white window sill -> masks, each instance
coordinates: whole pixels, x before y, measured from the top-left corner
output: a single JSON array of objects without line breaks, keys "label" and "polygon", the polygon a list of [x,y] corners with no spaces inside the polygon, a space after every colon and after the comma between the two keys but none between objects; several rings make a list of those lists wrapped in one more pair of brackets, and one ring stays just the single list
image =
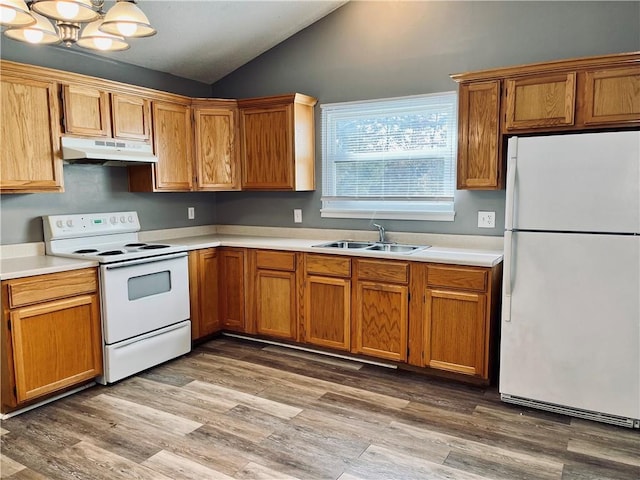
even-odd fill
[{"label": "white window sill", "polygon": [[326,218],[343,218],[366,219],[379,219],[400,220],[455,221],[455,211],[439,212],[415,212],[397,211],[361,210],[329,209],[323,208],[321,211],[321,217]]}]

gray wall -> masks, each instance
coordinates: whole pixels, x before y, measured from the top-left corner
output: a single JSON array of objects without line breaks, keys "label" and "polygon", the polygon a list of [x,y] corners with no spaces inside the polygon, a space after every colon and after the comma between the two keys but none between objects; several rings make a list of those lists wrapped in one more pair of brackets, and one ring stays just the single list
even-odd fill
[{"label": "gray wall", "polygon": [[[37,48],[2,38],[0,54],[4,59],[65,70],[196,97],[218,96],[240,98],[298,91],[318,97],[321,103],[426,93],[456,89],[448,73],[572,57],[640,50],[640,2],[371,2],[348,2],[348,4],[211,86],[115,61],[117,54],[108,59],[61,47]],[[40,215],[138,209],[144,230],[216,223],[279,226],[294,226],[292,208],[303,208],[303,227],[369,229],[372,222],[367,220],[322,219],[319,214],[321,191],[320,148],[317,152],[317,191],[308,193],[231,192],[227,193],[128,193],[125,169],[82,165],[64,167],[66,193],[62,194],[36,194],[2,195],[0,199],[1,226],[0,237],[2,244],[42,241]],[[503,227],[504,192],[475,192],[461,191],[456,194],[456,222],[383,221],[389,230],[500,235]],[[496,230],[477,230],[477,210],[496,210],[498,222]],[[196,206],[196,220],[186,220],[186,206]],[[319,139],[319,112],[318,108],[317,129]]]},{"label": "gray wall", "polygon": [[[250,97],[296,91],[318,97],[318,104],[455,90],[456,84],[448,78],[451,73],[574,57],[640,50],[640,2],[405,2],[351,2],[214,84],[213,95],[224,97]],[[369,229],[373,221],[320,218],[321,192],[321,150],[317,141],[316,156],[317,191],[312,193],[222,193],[217,196],[218,220],[221,224],[292,225],[292,208],[303,208],[303,227]],[[381,221],[388,229],[421,232],[500,235],[504,225],[504,191],[492,192],[457,191],[456,196],[456,222]],[[497,228],[489,230],[477,228],[477,210],[497,211]],[[316,108],[317,138],[320,138],[320,109]]]},{"label": "gray wall", "polygon": [[[139,212],[141,228],[145,230],[213,224],[217,223],[215,193],[129,193],[127,184],[128,180],[126,168],[85,165],[64,165],[65,192],[61,194],[8,194],[0,196],[0,238],[2,244],[44,241],[40,216],[53,214],[82,213],[134,210]],[[209,97],[211,89],[209,85],[89,54],[79,50],[62,47],[34,47],[6,39],[2,36],[0,53],[3,59],[79,73],[194,97]],[[187,209],[190,205],[196,208],[195,220],[187,220]]]}]

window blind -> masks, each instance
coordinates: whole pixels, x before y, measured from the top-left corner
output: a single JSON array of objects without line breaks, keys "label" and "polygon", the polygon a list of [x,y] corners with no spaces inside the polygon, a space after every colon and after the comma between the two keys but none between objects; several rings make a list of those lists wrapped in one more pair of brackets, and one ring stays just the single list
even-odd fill
[{"label": "window blind", "polygon": [[456,134],[457,130],[456,107],[457,97],[455,91],[436,94],[322,105],[322,128],[323,180],[322,215],[336,217],[366,217],[452,220],[455,180]]}]

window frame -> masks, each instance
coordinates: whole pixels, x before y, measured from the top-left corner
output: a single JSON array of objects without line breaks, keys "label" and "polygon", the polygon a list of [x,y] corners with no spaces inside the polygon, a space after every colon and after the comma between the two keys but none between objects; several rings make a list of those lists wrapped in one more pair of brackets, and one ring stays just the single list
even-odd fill
[{"label": "window frame", "polygon": [[[321,104],[322,201],[321,218],[366,218],[445,221],[454,221],[455,217],[454,197],[456,185],[457,133],[458,96],[456,91],[447,91],[428,94],[359,101]],[[340,196],[336,195],[335,166],[341,162],[336,161],[335,123],[346,118],[366,117],[368,112],[373,116],[380,113],[380,109],[399,109],[399,114],[423,111],[436,106],[438,102],[447,104],[446,112],[452,117],[448,125],[450,130],[445,147],[419,151],[407,152],[395,158],[389,158],[388,153],[367,153],[357,154],[355,161],[363,161],[367,158],[380,161],[409,160],[413,158],[432,158],[445,157],[444,174],[447,182],[446,189],[451,195],[432,197],[395,197],[390,195],[385,197],[372,197]]]}]

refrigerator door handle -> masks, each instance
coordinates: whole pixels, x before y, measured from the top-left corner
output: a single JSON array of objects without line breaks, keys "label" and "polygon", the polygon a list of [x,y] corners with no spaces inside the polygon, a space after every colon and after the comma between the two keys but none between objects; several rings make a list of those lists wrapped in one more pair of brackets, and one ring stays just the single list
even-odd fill
[{"label": "refrigerator door handle", "polygon": [[502,312],[502,320],[505,322],[511,322],[511,308],[512,276],[512,261],[513,247],[512,243],[513,239],[513,235],[512,231],[508,230],[505,233],[504,242],[505,240],[504,249],[504,258],[503,287]]},{"label": "refrigerator door handle", "polygon": [[511,137],[508,141],[507,177],[506,190],[505,222],[505,229],[509,231],[513,229],[514,219],[515,187],[517,164],[517,151],[518,137]]}]

